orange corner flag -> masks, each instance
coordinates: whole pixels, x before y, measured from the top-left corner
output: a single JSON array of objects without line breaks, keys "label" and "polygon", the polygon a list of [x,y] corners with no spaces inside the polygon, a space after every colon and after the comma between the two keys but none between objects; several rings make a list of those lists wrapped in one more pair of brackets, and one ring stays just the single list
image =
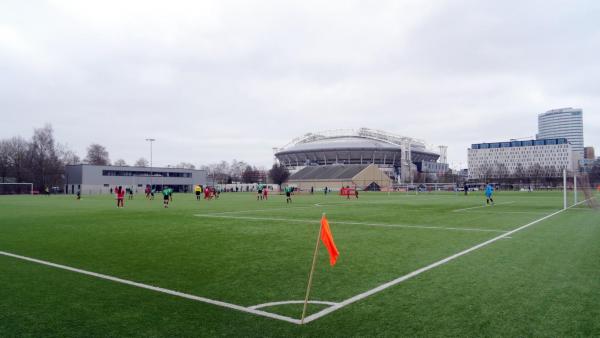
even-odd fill
[{"label": "orange corner flag", "polygon": [[321,232],[320,236],[323,243],[327,249],[329,253],[330,257],[330,266],[334,266],[339,255],[338,249],[336,248],[332,234],[330,229],[329,224],[325,215],[322,216],[321,223]]}]

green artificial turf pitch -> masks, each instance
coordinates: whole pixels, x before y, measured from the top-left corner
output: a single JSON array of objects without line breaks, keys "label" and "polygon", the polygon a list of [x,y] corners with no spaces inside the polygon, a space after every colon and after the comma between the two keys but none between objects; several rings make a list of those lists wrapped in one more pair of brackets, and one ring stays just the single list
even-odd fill
[{"label": "green artificial turf pitch", "polygon": [[[196,201],[193,195],[176,194],[170,207],[164,210],[161,199],[149,201],[139,194],[121,210],[110,196],[83,196],[79,202],[72,196],[0,196],[0,251],[11,253],[245,307],[272,302],[303,301],[321,214],[327,214],[340,255],[336,266],[329,266],[327,252],[321,244],[310,299],[338,303],[562,209],[561,192],[497,192],[495,206],[485,207],[482,192],[465,195],[450,193],[403,194],[363,193],[358,200],[333,195],[297,195],[291,205],[286,205],[284,196],[272,195],[268,201],[257,201],[253,193],[223,193],[218,201]],[[252,314],[0,255],[0,336],[258,336],[433,336],[600,336],[600,214],[582,204],[393,286],[302,325]],[[301,317],[302,303],[266,307],[261,310],[296,319]],[[329,305],[309,304],[308,315],[318,313]]]}]

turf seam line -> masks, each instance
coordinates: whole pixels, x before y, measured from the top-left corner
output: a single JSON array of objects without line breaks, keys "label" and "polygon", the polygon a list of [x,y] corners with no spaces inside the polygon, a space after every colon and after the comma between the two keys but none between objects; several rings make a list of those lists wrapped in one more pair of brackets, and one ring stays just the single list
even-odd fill
[{"label": "turf seam line", "polygon": [[[446,227],[419,225],[394,224],[372,223],[358,222],[340,221],[329,220],[329,224],[361,225],[377,227],[389,227],[410,228],[423,229],[440,230],[463,231],[490,232],[496,232],[503,233],[507,232],[506,230],[492,229],[470,228]],[[244,216],[210,215],[204,214],[200,215],[198,214],[194,216],[202,216],[215,218],[234,219],[248,220],[265,221],[278,221],[298,223],[319,223],[321,220],[288,219],[284,218],[258,217]]]},{"label": "turf seam line", "polygon": [[0,251],[0,255],[6,256],[27,261],[86,275],[115,282],[137,287],[163,293],[200,302],[206,303],[239,311],[288,322],[295,324],[300,324],[300,320],[277,314],[238,305],[189,294],[177,291],[154,286],[103,274],[93,272],[68,266],[24,256],[2,251]]},{"label": "turf seam line", "polygon": [[578,205],[587,202],[587,200],[575,204],[565,209],[562,209],[538,219],[505,233],[467,249],[452,255],[405,275],[383,284],[377,287],[351,297],[335,305],[320,311],[309,316],[304,319],[305,324],[315,320],[365,298],[419,275],[427,271],[447,263],[457,258],[488,245],[513,234],[561,213]]},{"label": "turf seam line", "polygon": [[269,211],[276,210],[282,210],[297,209],[310,208],[314,208],[314,204],[309,206],[294,206],[281,208],[259,209],[244,210],[232,211],[219,212],[213,213],[202,214],[198,214],[195,216],[214,215],[234,214],[236,213],[257,212]]},{"label": "turf seam line", "polygon": [[[453,210],[453,212],[458,212],[470,210],[475,209],[488,207],[490,205],[485,204],[483,205],[481,205],[470,207],[458,209]],[[508,201],[506,202],[501,202],[494,204],[497,205],[503,205],[515,203],[514,201]]]}]

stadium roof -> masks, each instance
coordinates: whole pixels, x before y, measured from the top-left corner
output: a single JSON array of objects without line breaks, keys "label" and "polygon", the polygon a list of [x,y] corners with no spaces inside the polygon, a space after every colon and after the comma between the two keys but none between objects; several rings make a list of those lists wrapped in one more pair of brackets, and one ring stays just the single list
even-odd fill
[{"label": "stadium roof", "polygon": [[371,149],[373,145],[383,147],[387,147],[391,146],[397,148],[400,146],[410,144],[412,150],[424,151],[428,152],[426,143],[422,140],[414,138],[398,135],[383,131],[364,128],[357,129],[342,129],[322,131],[306,134],[293,140],[277,151],[283,152],[298,148],[310,144],[323,144],[320,142],[338,142],[338,143],[351,141],[365,145],[365,142],[370,141],[375,143],[366,143]]},{"label": "stadium roof", "polygon": [[302,143],[296,144],[282,151],[282,153],[293,151],[311,151],[327,149],[340,149],[353,150],[370,149],[393,150],[398,150],[399,146],[393,144],[378,140],[354,136],[355,137],[350,136],[346,137],[328,138],[314,141],[307,143]]}]

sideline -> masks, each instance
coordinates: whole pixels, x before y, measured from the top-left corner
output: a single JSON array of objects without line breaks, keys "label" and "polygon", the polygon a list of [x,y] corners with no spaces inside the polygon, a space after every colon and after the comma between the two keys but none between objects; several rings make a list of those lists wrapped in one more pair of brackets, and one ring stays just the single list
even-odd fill
[{"label": "sideline", "polygon": [[423,273],[430,270],[447,263],[453,260],[483,247],[510,236],[515,233],[570,209],[582,203],[587,202],[587,199],[571,206],[565,209],[560,210],[545,216],[541,218],[498,236],[467,249],[438,261],[381,285],[377,287],[356,295],[334,305],[309,316],[304,319],[304,324],[320,318],[330,313],[338,310],[353,303],[368,297]]},{"label": "sideline", "polygon": [[177,291],[154,286],[103,274],[93,272],[68,266],[28,257],[7,252],[0,251],[0,255],[6,256],[39,264],[61,269],[102,279],[150,290],[192,300],[228,308],[261,316],[284,321],[296,324],[300,324],[300,320],[281,315],[246,307],[234,304],[193,295]]}]

